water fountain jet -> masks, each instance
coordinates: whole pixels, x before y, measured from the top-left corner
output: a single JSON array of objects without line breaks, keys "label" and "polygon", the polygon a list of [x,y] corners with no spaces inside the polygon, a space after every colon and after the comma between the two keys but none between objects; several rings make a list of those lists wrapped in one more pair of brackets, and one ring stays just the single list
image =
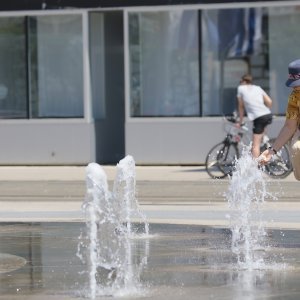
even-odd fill
[{"label": "water fountain jet", "polygon": [[266,232],[263,220],[262,209],[266,198],[275,198],[267,191],[267,187],[263,172],[259,169],[257,161],[253,159],[248,149],[244,148],[242,157],[236,161],[236,167],[230,182],[226,196],[231,213],[230,216],[230,226],[232,234],[232,251],[237,257],[238,267],[241,269],[264,269],[265,265],[263,257],[264,252]]},{"label": "water fountain jet", "polygon": [[[132,230],[132,216],[139,217],[144,225],[144,233],[148,235],[148,224],[145,217],[139,209],[135,189],[135,162],[131,156],[127,156],[117,164],[117,174],[114,183],[113,192],[109,192],[106,174],[101,166],[95,163],[90,163],[86,169],[86,196],[82,208],[86,216],[86,227],[85,232],[81,234],[77,254],[83,262],[87,264],[89,278],[88,297],[94,300],[97,295],[106,295],[113,296],[117,294],[135,294],[140,292],[141,286],[139,279],[140,272],[135,272],[134,267],[141,271],[141,265],[146,263],[148,259],[142,259],[138,266],[134,266],[132,259],[131,239],[135,234]],[[147,257],[147,249],[145,249],[145,257]]]}]

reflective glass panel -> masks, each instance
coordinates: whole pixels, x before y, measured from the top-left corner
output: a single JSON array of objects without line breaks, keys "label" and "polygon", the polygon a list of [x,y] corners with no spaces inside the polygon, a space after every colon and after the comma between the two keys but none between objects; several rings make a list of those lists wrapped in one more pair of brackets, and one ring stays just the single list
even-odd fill
[{"label": "reflective glass panel", "polygon": [[202,101],[203,115],[208,116],[227,114],[232,113],[236,108],[236,90],[242,75],[249,73],[253,74],[254,83],[261,85],[268,93],[270,84],[269,82],[268,61],[268,47],[266,47],[267,37],[267,26],[263,26],[263,19],[266,18],[265,11],[261,8],[246,8],[244,9],[227,9],[205,10],[202,13]]},{"label": "reflective glass panel", "polygon": [[0,118],[27,118],[27,91],[26,60],[26,52],[25,17],[4,17],[0,19],[0,62],[1,66],[0,71]]},{"label": "reflective glass panel", "polygon": [[89,36],[90,48],[91,78],[92,105],[93,109],[93,116],[95,120],[104,119],[106,115],[105,98],[105,60],[104,56],[105,52],[104,45],[104,14],[97,12],[96,13],[92,12],[89,16],[89,24],[90,32]]},{"label": "reflective glass panel", "polygon": [[53,15],[49,16],[29,17],[29,39],[30,95],[30,117],[37,118],[66,117],[83,117],[83,64],[82,41],[82,19],[80,15]]},{"label": "reflective glass panel", "polygon": [[300,58],[300,38],[299,40],[300,32],[300,12],[299,7],[291,6],[293,7],[282,7],[270,8],[268,9],[269,21],[269,55],[271,94],[274,101],[273,109],[275,113],[284,114],[286,109],[288,96],[291,91],[291,88],[286,87],[285,83],[288,77],[288,64],[292,61]]},{"label": "reflective glass panel", "polygon": [[174,11],[172,12],[154,12],[130,13],[129,16],[130,84],[130,108],[131,116],[135,117],[146,116],[199,116],[200,109],[199,88],[199,72],[198,11]]}]

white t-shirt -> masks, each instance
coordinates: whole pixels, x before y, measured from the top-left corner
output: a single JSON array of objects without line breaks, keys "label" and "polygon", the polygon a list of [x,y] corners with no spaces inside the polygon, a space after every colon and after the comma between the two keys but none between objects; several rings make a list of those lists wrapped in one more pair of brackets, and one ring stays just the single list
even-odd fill
[{"label": "white t-shirt", "polygon": [[248,118],[252,121],[253,120],[264,115],[270,114],[272,112],[271,111],[264,103],[263,95],[267,95],[263,89],[259,86],[255,85],[247,84],[245,85],[239,85],[237,91],[237,96],[242,98]]}]

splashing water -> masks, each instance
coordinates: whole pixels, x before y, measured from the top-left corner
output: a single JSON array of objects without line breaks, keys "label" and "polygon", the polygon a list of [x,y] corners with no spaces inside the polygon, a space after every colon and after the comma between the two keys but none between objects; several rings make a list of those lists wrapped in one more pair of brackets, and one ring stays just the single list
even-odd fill
[{"label": "splashing water", "polygon": [[251,270],[256,269],[265,269],[264,254],[265,240],[266,234],[262,212],[262,208],[266,198],[271,197],[273,198],[267,190],[266,182],[263,176],[263,172],[258,167],[257,161],[253,159],[248,149],[244,149],[241,158],[236,161],[236,168],[231,179],[226,197],[231,211],[230,218],[230,225],[232,233],[232,252],[236,254],[239,268]]},{"label": "splashing water", "polygon": [[117,175],[114,183],[113,194],[108,190],[107,178],[105,173],[101,166],[95,163],[90,163],[86,169],[86,196],[83,204],[82,209],[86,217],[86,227],[84,232],[79,237],[80,241],[78,247],[77,255],[88,268],[89,283],[88,292],[86,296],[92,299],[99,295],[107,295],[111,296],[133,294],[137,294],[141,292],[141,285],[139,281],[139,276],[143,265],[147,263],[148,250],[146,246],[143,256],[144,256],[136,266],[133,265],[132,258],[132,247],[130,239],[133,237],[131,216],[134,214],[141,218],[144,223],[145,234],[148,235],[148,224],[145,217],[138,208],[138,204],[135,195],[135,164],[132,156],[127,156],[117,164]]},{"label": "splashing water", "polygon": [[126,222],[127,232],[128,235],[131,236],[135,233],[132,227],[132,222],[133,218],[137,218],[141,220],[144,225],[145,234],[149,235],[149,225],[144,214],[140,211],[135,191],[136,181],[135,163],[133,158],[131,156],[127,156],[121,160],[117,166],[117,173],[114,184],[113,191],[115,202],[119,207],[116,208],[120,215],[119,217]]}]

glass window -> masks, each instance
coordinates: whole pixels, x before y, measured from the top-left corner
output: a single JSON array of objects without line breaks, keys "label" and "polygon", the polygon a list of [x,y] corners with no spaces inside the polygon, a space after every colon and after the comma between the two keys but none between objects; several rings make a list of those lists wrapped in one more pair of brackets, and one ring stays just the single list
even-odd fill
[{"label": "glass window", "polygon": [[172,12],[157,12],[129,13],[130,80],[131,116],[135,117],[146,116],[198,116],[200,111],[199,98],[199,66],[198,15],[197,11],[176,11]]},{"label": "glass window", "polygon": [[288,74],[288,64],[293,60],[300,58],[299,52],[300,44],[299,35],[300,11],[295,6],[285,7],[280,7],[233,9],[203,10],[202,15],[202,96],[203,115],[219,115],[232,112],[236,106],[236,89],[241,75],[247,72],[251,73],[255,84],[260,85],[271,97],[273,101],[272,112],[278,115],[284,115],[290,89],[285,86]]},{"label": "glass window", "polygon": [[0,71],[0,118],[27,118],[27,87],[26,64],[26,59],[25,18],[23,17],[5,17],[0,19],[0,62],[1,66]]},{"label": "glass window", "polygon": [[268,49],[265,45],[267,40],[267,28],[263,26],[263,8],[246,8],[244,9],[234,9],[204,10],[202,14],[202,103],[203,115],[219,115],[231,113],[236,109],[236,89],[239,83],[240,77],[244,74],[250,72],[253,76],[255,82],[269,92]]},{"label": "glass window", "polygon": [[97,120],[104,119],[106,115],[105,98],[105,77],[104,38],[104,15],[98,12],[94,12],[89,15],[90,25],[90,33],[89,37],[90,43],[90,51],[91,73],[91,90],[92,94],[93,114],[93,118]]},{"label": "glass window", "polygon": [[274,108],[273,108],[276,113],[283,114],[285,113],[287,103],[287,99],[291,89],[284,86],[288,76],[288,64],[295,59],[300,59],[300,42],[299,38],[300,32],[300,14],[299,7],[291,7],[282,7],[270,8],[268,9],[269,17],[269,49],[271,94],[275,102]]},{"label": "glass window", "polygon": [[49,117],[83,117],[83,69],[82,36],[82,21],[80,15],[52,15],[48,16],[29,17],[29,48],[30,58],[29,62],[30,74],[30,116],[34,118]]}]

